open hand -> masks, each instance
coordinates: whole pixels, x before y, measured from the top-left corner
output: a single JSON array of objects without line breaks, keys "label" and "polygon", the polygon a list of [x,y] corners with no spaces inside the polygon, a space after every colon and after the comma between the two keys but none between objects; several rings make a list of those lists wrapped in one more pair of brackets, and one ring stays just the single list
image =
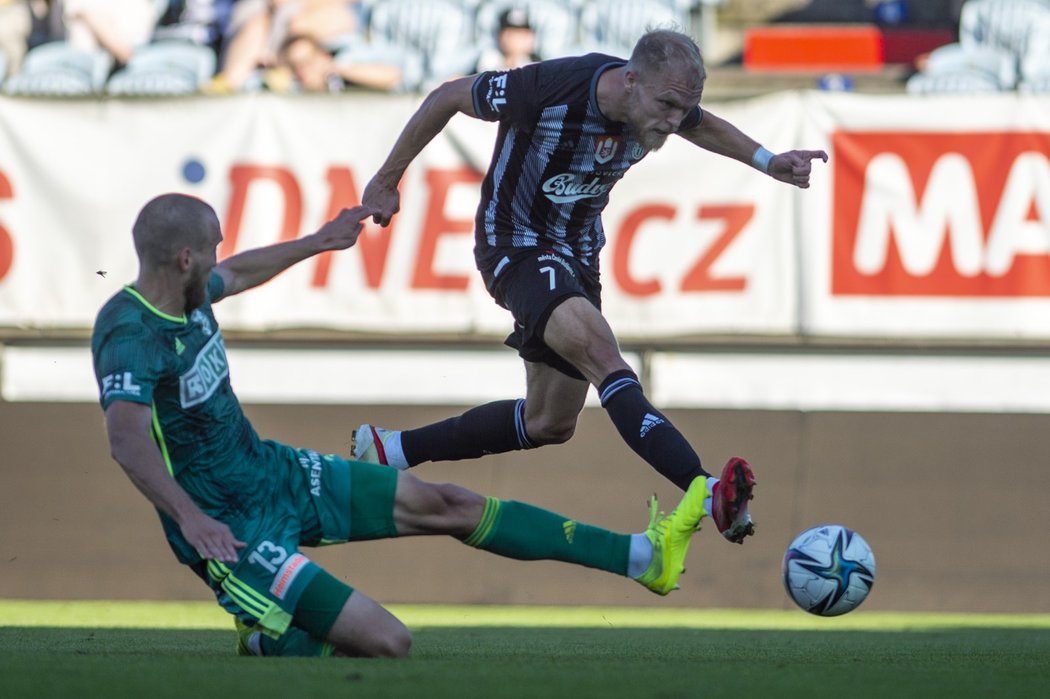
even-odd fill
[{"label": "open hand", "polygon": [[203,558],[228,563],[236,563],[238,559],[238,550],[243,548],[247,545],[238,539],[226,524],[203,513],[199,514],[181,523],[180,528],[185,539],[198,553]]}]

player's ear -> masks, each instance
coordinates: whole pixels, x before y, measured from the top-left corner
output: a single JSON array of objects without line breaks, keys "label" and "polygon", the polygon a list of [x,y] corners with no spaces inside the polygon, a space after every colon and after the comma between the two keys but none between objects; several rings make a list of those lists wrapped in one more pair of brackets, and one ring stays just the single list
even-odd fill
[{"label": "player's ear", "polygon": [[636,71],[628,67],[624,71],[623,79],[624,83],[624,88],[629,94],[633,89],[638,80],[638,75]]},{"label": "player's ear", "polygon": [[193,251],[188,247],[183,247],[178,251],[176,260],[179,267],[180,271],[185,272],[189,270],[192,266],[193,260]]}]

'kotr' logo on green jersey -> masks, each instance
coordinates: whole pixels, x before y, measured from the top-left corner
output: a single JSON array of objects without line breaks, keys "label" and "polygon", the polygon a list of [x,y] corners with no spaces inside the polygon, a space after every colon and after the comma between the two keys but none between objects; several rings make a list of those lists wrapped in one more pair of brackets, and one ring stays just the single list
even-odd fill
[{"label": "'kotr' logo on green jersey", "polygon": [[228,376],[229,368],[221,333],[216,333],[200,351],[197,356],[191,369],[180,377],[180,401],[183,408],[191,407],[199,404],[211,397],[224,378]]}]

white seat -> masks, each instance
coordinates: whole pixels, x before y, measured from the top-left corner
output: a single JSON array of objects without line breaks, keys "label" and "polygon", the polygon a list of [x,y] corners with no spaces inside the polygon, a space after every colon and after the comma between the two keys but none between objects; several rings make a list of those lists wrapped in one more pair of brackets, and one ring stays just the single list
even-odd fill
[{"label": "white seat", "polygon": [[987,75],[997,83],[1001,89],[1012,89],[1017,83],[1017,69],[1015,57],[1007,51],[983,45],[972,45],[968,46],[958,43],[954,43],[934,49],[929,55],[924,72],[931,75],[964,74],[980,74]]},{"label": "white seat", "polygon": [[957,72],[948,72],[937,74],[920,73],[913,76],[906,82],[906,91],[913,95],[952,94],[976,94],[1002,92],[1003,88],[991,74],[961,70]]},{"label": "white seat", "polygon": [[405,92],[418,90],[424,81],[424,58],[420,52],[409,47],[397,46],[380,41],[366,41],[360,40],[345,43],[343,47],[335,53],[335,61],[340,64],[383,63],[395,65],[401,70],[402,80],[396,91]]},{"label": "white seat", "polygon": [[647,29],[670,28],[687,31],[689,27],[688,14],[672,0],[591,0],[583,6],[580,17],[581,42],[587,50],[603,52],[627,58],[637,41]]},{"label": "white seat", "polygon": [[424,81],[430,83],[470,72],[477,53],[474,47],[474,18],[472,12],[459,3],[449,0],[376,0],[370,11],[370,37],[375,41],[416,50],[424,57]]},{"label": "white seat", "polygon": [[578,10],[579,0],[487,0],[478,8],[476,22],[479,42],[494,44],[498,29],[499,16],[504,11],[512,7],[522,7],[528,12],[529,22],[536,34],[537,52],[542,59],[561,57],[579,52]]},{"label": "white seat", "polygon": [[103,50],[86,51],[74,48],[64,41],[55,41],[36,46],[25,54],[19,73],[9,78],[4,84],[6,94],[42,96],[82,96],[102,93],[105,83],[113,64],[113,57]]},{"label": "white seat", "polygon": [[110,95],[180,95],[197,93],[214,74],[216,67],[216,55],[209,47],[189,42],[173,41],[158,41],[141,47],[135,51],[127,65],[112,76],[105,87]]}]

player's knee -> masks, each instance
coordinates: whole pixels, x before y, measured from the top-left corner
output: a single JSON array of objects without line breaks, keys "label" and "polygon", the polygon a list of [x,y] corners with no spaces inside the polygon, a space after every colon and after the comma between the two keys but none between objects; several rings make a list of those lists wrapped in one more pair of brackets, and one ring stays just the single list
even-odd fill
[{"label": "player's knee", "polygon": [[407,628],[400,624],[398,628],[388,631],[382,638],[378,639],[372,654],[372,657],[403,658],[408,656],[411,648],[412,642],[411,634]]},{"label": "player's knee", "polygon": [[576,419],[549,419],[542,417],[528,421],[526,425],[526,431],[531,441],[538,446],[542,445],[561,444],[570,440],[575,433]]}]

